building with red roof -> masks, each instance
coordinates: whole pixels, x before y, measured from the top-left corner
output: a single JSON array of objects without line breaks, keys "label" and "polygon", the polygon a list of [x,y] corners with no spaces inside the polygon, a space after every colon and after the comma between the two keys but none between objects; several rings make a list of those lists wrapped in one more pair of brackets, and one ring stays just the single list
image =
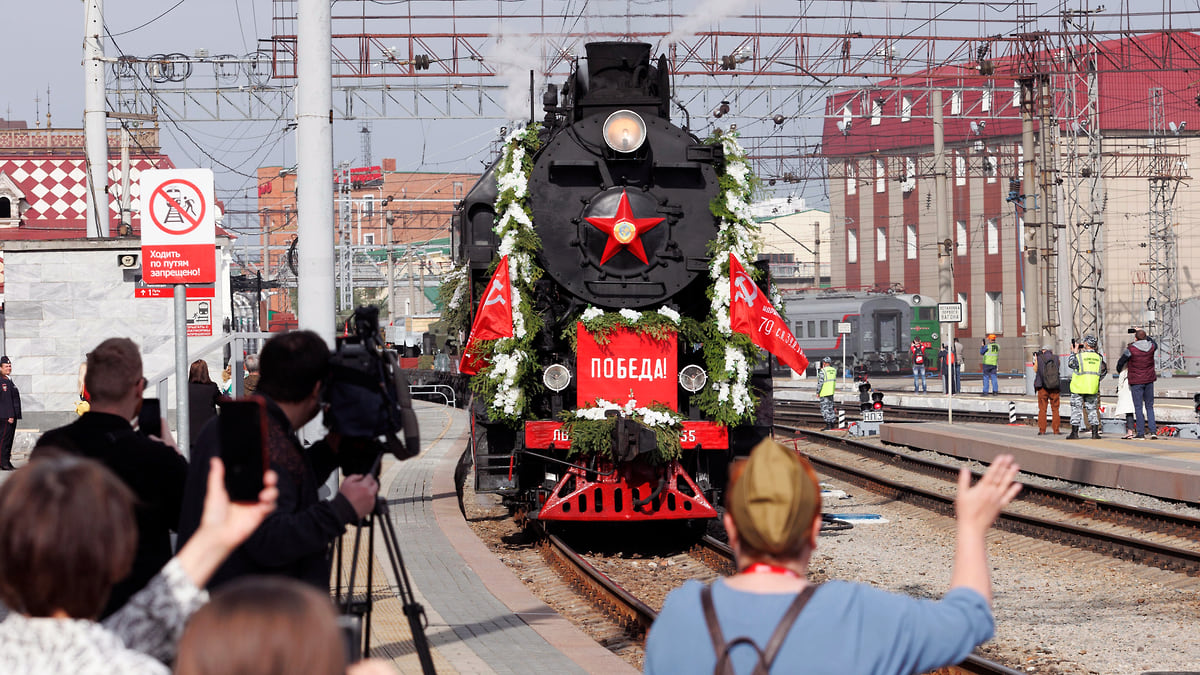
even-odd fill
[{"label": "building with red roof", "polygon": [[[1098,337],[1109,354],[1119,354],[1127,339],[1128,326],[1145,326],[1153,315],[1144,311],[1150,299],[1151,230],[1151,170],[1167,165],[1174,196],[1171,213],[1181,301],[1200,295],[1200,275],[1187,272],[1200,249],[1193,197],[1187,189],[1188,161],[1200,127],[1200,35],[1175,31],[1095,43],[1090,51],[1071,58],[1061,51],[1039,52],[994,61],[958,63],[857,89],[837,91],[826,99],[822,152],[828,162],[834,287],[897,291],[939,297],[937,212],[934,197],[932,90],[942,90],[952,257],[956,299],[965,305],[964,321],[955,329],[965,340],[998,334],[1003,352],[1002,370],[1021,370],[1025,332],[1024,221],[1039,222],[1045,212],[1038,198],[1020,194],[1024,187],[1020,80],[1034,67],[1051,74],[1046,105],[1052,107],[1054,127],[1046,130],[1057,145],[1056,167],[1038,167],[1059,186],[1055,221],[1059,235],[1059,338],[1067,341],[1076,325],[1070,301],[1085,264],[1072,251],[1069,238],[1079,232],[1078,210],[1072,210],[1073,198],[1087,206],[1086,187],[1095,182],[1101,196],[1096,209],[1102,234],[1094,249],[1101,261],[1104,334]],[[1099,180],[1094,182],[1086,158],[1089,137],[1100,138]],[[1096,113],[1088,113],[1088,69],[1095,63]],[[1043,131],[1035,118],[1034,130],[1040,142]]]}]

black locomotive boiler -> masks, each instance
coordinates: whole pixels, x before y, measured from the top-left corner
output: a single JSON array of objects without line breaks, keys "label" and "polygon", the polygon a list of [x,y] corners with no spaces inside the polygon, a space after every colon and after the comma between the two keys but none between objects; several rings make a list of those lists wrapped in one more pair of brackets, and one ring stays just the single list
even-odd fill
[{"label": "black locomotive boiler", "polygon": [[[524,407],[519,420],[506,419],[477,398],[473,410],[473,446],[478,491],[502,493],[513,508],[545,520],[592,521],[670,520],[713,517],[729,461],[770,432],[770,372],[767,363],[753,364],[752,388],[759,399],[758,416],[729,426],[702,412],[698,400],[707,381],[702,341],[686,334],[648,336],[625,330],[602,336],[589,334],[580,321],[589,317],[652,314],[677,317],[680,324],[707,322],[712,310],[709,243],[719,233],[712,208],[725,158],[721,142],[704,142],[671,120],[670,82],[665,58],[652,62],[649,44],[613,42],[590,44],[566,85],[549,87],[542,101],[546,114],[528,161],[528,214],[538,241],[535,263],[543,272],[526,298],[540,325],[530,344],[540,379],[522,388]],[[494,163],[463,200],[456,220],[475,307],[502,247],[496,203],[504,167]],[[634,402],[673,414],[678,442],[633,413]],[[608,425],[599,441],[593,431],[586,451],[580,451],[583,425],[569,422],[608,404],[608,412],[590,417]],[[678,451],[669,461],[657,453],[667,443]]]}]

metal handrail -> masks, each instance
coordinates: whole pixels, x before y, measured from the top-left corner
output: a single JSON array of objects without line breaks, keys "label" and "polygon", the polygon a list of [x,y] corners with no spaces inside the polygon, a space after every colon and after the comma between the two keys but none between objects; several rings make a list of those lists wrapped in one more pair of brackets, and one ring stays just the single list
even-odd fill
[{"label": "metal handrail", "polygon": [[457,407],[456,402],[456,395],[454,389],[448,385],[440,384],[434,384],[430,385],[410,385],[410,395],[422,395],[441,396],[449,407]]}]

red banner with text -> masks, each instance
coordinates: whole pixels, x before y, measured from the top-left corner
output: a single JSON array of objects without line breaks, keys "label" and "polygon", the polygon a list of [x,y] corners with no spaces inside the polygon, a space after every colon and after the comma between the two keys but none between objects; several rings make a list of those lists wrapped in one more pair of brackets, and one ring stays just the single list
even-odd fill
[{"label": "red banner with text", "polygon": [[659,340],[622,328],[608,334],[606,342],[601,346],[580,322],[577,327],[578,333],[577,369],[578,380],[577,399],[581,408],[593,407],[596,398],[622,405],[634,399],[640,407],[648,407],[657,403],[678,411],[677,356],[677,337]]}]

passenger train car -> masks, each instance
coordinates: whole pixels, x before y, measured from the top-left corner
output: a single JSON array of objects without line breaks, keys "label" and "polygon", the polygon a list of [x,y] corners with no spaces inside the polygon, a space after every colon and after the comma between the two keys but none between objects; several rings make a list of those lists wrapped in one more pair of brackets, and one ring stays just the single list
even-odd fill
[{"label": "passenger train car", "polygon": [[[827,355],[839,369],[844,362],[847,368],[864,363],[870,373],[899,373],[911,368],[910,344],[913,338],[936,340],[937,321],[930,332],[928,322],[921,321],[914,329],[914,316],[923,309],[920,299],[915,306],[911,297],[890,294],[834,293],[822,292],[784,296],[785,316],[793,328],[793,334],[812,364],[817,364]],[[936,347],[926,353],[927,359],[936,360],[937,351]],[[839,324],[848,324],[850,333],[839,333]]]}]

